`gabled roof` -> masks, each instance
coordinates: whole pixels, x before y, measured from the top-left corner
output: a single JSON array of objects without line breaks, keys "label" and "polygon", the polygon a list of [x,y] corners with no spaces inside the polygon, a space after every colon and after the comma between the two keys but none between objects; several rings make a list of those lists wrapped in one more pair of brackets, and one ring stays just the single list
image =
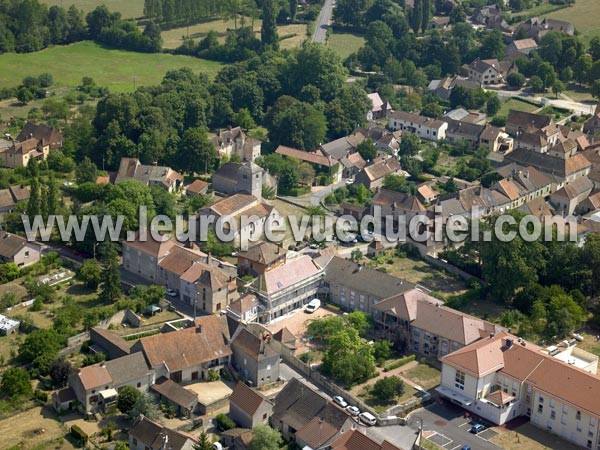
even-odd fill
[{"label": "gabled roof", "polygon": [[170,187],[177,182],[183,181],[183,176],[169,167],[153,165],[144,165],[136,158],[122,158],[120,164],[116,177],[115,182],[130,179],[135,179],[145,185],[152,183],[159,183],[166,187]]},{"label": "gabled roof", "polygon": [[239,252],[238,256],[245,259],[265,265],[269,265],[286,256],[286,251],[282,249],[280,245],[264,241],[260,241],[248,248],[248,250]]},{"label": "gabled roof", "polygon": [[105,362],[104,364],[115,386],[119,386],[131,381],[141,379],[150,375],[151,370],[144,356],[141,352],[138,352]]},{"label": "gabled roof", "polygon": [[469,344],[479,339],[483,331],[487,333],[496,331],[496,326],[483,320],[444,306],[421,301],[417,305],[417,312],[415,320],[412,322],[412,326],[446,338],[463,345]]},{"label": "gabled roof", "polygon": [[291,348],[295,348],[297,337],[286,327],[280,328],[280,330],[273,334],[273,339],[280,342],[285,345]]},{"label": "gabled roof", "polygon": [[364,167],[361,172],[365,174],[370,181],[378,180],[384,178],[386,175],[393,174],[401,170],[401,166],[399,161],[395,158],[387,158],[380,161],[374,162]]},{"label": "gabled roof", "polygon": [[372,93],[368,94],[368,97],[372,104],[371,111],[376,112],[381,111],[382,107],[384,103],[380,96],[377,92]]},{"label": "gabled roof", "polygon": [[580,195],[587,192],[591,192],[594,186],[593,182],[587,177],[580,177],[552,194],[553,197],[563,197],[569,199],[574,199]]},{"label": "gabled roof", "polygon": [[97,327],[93,327],[90,331],[90,338],[93,343],[97,344],[101,347],[110,352],[112,349],[114,353],[125,355],[129,354],[131,349],[131,343],[125,340],[120,336],[108,330]]},{"label": "gabled roof", "polygon": [[218,316],[210,315],[196,319],[192,327],[171,332],[142,338],[134,347],[143,351],[152,367],[164,365],[172,372],[196,366],[200,364],[231,355],[231,350],[227,344],[223,329]]},{"label": "gabled roof", "polygon": [[263,274],[259,279],[261,290],[272,294],[287,288],[308,278],[320,274],[320,269],[314,263],[312,259],[308,255],[304,255],[297,258],[287,260],[286,264],[275,268]]},{"label": "gabled roof", "polygon": [[240,381],[236,384],[230,397],[229,398],[230,403],[235,404],[239,409],[243,411],[251,417],[252,417],[264,402],[270,403],[266,397],[259,392],[247,386],[247,385]]},{"label": "gabled roof", "polygon": [[63,137],[59,130],[44,124],[35,124],[27,121],[17,138],[18,141],[23,141],[27,139],[33,138],[43,143],[43,145],[49,145],[54,148],[60,146],[63,140]]},{"label": "gabled roof", "polygon": [[535,40],[530,38],[525,38],[527,39],[522,39],[513,41],[513,43],[516,49],[519,50],[534,49],[538,47],[538,45]]},{"label": "gabled roof", "polygon": [[279,423],[280,421],[287,424],[298,431],[311,421],[324,408],[328,401],[316,392],[296,378],[292,378],[277,395],[274,400],[273,414],[271,419],[272,423]]},{"label": "gabled roof", "polygon": [[257,198],[250,194],[242,193],[237,193],[218,201],[206,209],[210,210],[219,216],[228,216],[233,215],[249,208],[258,202]]},{"label": "gabled roof", "polygon": [[337,161],[324,155],[321,151],[310,152],[292,148],[286,146],[280,145],[275,151],[275,153],[289,157],[291,157],[313,164],[315,164],[327,167],[331,167],[335,165]]},{"label": "gabled roof", "polygon": [[129,431],[129,435],[134,437],[140,443],[151,450],[163,450],[167,444],[170,450],[181,450],[189,444],[189,442],[194,443],[198,442],[197,438],[187,433],[170,429],[141,415],[132,426]]},{"label": "gabled roof", "polygon": [[230,303],[229,308],[230,309],[240,315],[257,306],[259,303],[255,295],[250,293],[246,293],[238,299]]},{"label": "gabled roof", "polygon": [[524,111],[510,110],[507,118],[506,125],[508,126],[512,125],[513,126],[522,127],[524,130],[528,127],[533,127],[537,129],[541,129],[551,124],[552,122],[552,118],[548,116],[528,112]]},{"label": "gabled roof", "polygon": [[141,240],[140,234],[138,233],[135,240],[123,240],[122,242],[124,246],[140,251],[158,259],[165,257],[174,246],[182,246],[168,235],[164,235],[165,239],[164,241],[158,241],[153,238],[152,233],[148,232],[145,241]]},{"label": "gabled roof", "polygon": [[170,401],[185,408],[192,408],[198,401],[198,396],[194,393],[171,380],[165,377],[161,377],[155,384],[151,385],[151,389]]},{"label": "gabled roof", "polygon": [[208,188],[208,183],[204,181],[200,180],[195,180],[195,181],[186,187],[186,191],[195,194],[200,194],[205,193]]},{"label": "gabled roof", "polygon": [[600,377],[578,368],[552,356],[536,345],[525,341],[505,332],[499,332],[443,357],[442,362],[478,378],[493,372],[498,372],[519,381],[528,383],[536,390],[556,398],[578,409],[584,410],[596,417],[600,417]]},{"label": "gabled roof", "polygon": [[111,385],[113,380],[104,364],[95,365],[84,367],[79,370],[78,377],[85,390],[100,388]]},{"label": "gabled roof", "polygon": [[330,446],[331,450],[402,450],[401,448],[392,444],[387,441],[383,441],[382,444],[379,444],[364,434],[357,429],[349,431],[331,443]]},{"label": "gabled roof", "polygon": [[0,256],[6,258],[11,258],[13,257],[26,246],[28,245],[28,241],[20,236],[13,234],[0,230]]},{"label": "gabled roof", "polygon": [[344,286],[349,289],[361,292],[369,292],[373,297],[377,297],[383,299],[408,290],[414,288],[414,284],[393,276],[361,265],[349,260],[334,256],[325,269],[325,280],[332,283]]},{"label": "gabled roof", "polygon": [[262,340],[254,335],[244,328],[240,328],[238,333],[231,342],[231,345],[234,351],[237,350],[242,352],[250,358],[256,361],[272,358],[279,355],[272,347]]},{"label": "gabled roof", "polygon": [[411,212],[415,212],[417,213],[426,211],[426,209],[416,196],[409,194],[394,191],[386,189],[380,189],[373,198],[372,203],[374,205],[390,207],[394,210]]},{"label": "gabled roof", "polygon": [[387,313],[401,319],[411,322],[415,320],[417,315],[417,309],[419,302],[427,302],[435,305],[442,304],[443,302],[425,293],[418,289],[414,288],[405,292],[391,296],[376,303],[373,307],[376,310]]}]

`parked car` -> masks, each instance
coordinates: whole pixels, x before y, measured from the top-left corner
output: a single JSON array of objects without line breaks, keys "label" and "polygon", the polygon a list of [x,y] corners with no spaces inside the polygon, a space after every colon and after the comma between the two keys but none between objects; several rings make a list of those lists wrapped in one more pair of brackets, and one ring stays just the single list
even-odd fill
[{"label": "parked car", "polygon": [[474,434],[478,434],[486,429],[485,425],[481,424],[476,424],[472,426],[469,431]]},{"label": "parked car", "polygon": [[349,178],[345,180],[345,184],[347,185],[351,185],[354,184],[355,181],[354,178]]},{"label": "parked car", "polygon": [[346,401],[340,396],[336,396],[332,398],[336,404],[343,408],[346,408],[348,405]]},{"label": "parked car", "polygon": [[173,290],[174,289],[167,288],[165,291],[166,295],[170,297],[176,297],[178,296],[177,291]]},{"label": "parked car", "polygon": [[321,305],[321,301],[318,299],[312,299],[307,305],[305,309],[305,312],[308,313],[312,313],[316,311]]},{"label": "parked car", "polygon": [[461,450],[471,450],[471,447],[467,445],[465,445],[461,447]]},{"label": "parked car", "polygon": [[359,420],[366,425],[371,426],[377,425],[376,424],[376,420],[375,416],[374,416],[368,412],[363,412],[359,414]]},{"label": "parked car", "polygon": [[354,417],[359,415],[360,413],[360,411],[357,407],[353,406],[348,406],[347,405],[346,410],[350,415]]}]

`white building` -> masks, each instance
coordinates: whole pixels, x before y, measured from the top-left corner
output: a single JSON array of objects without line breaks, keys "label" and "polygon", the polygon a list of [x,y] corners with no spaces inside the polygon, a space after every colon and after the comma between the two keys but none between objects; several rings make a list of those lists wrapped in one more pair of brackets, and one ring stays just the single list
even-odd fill
[{"label": "white building", "polygon": [[1,314],[0,315],[0,334],[5,336],[17,332],[20,326],[20,322],[12,319]]},{"label": "white building", "polygon": [[600,447],[600,378],[596,376],[597,357],[579,349],[568,348],[563,352],[554,347],[544,349],[505,332],[493,334],[442,358],[442,380],[437,390],[444,397],[470,411],[496,424],[503,424],[519,416],[526,416],[535,425],[583,447],[596,450]]},{"label": "white building", "polygon": [[446,137],[446,131],[448,127],[447,123],[442,121],[415,114],[399,111],[393,111],[388,114],[388,126],[395,131],[401,131],[416,134],[422,139],[433,141],[438,141]]}]

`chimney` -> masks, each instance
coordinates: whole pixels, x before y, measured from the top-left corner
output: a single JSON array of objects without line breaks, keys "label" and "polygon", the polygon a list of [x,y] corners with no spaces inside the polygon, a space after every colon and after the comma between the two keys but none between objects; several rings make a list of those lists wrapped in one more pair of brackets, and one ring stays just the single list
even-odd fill
[{"label": "chimney", "polygon": [[506,340],[506,344],[505,344],[507,349],[510,349],[513,345],[513,339],[509,338],[507,339]]}]

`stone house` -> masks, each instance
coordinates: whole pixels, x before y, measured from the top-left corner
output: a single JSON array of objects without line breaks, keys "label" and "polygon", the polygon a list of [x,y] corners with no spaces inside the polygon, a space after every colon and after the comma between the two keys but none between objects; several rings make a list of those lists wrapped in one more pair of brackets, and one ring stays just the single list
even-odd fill
[{"label": "stone house", "polygon": [[229,415],[241,428],[253,429],[256,425],[267,424],[272,413],[273,405],[267,398],[258,391],[251,388],[242,382],[238,382],[229,398]]},{"label": "stone house", "polygon": [[279,362],[281,355],[273,349],[269,342],[272,336],[268,335],[262,335],[258,338],[243,327],[239,327],[231,340],[231,348],[233,353],[232,360],[232,364],[234,368],[247,382],[256,387],[261,387],[272,383],[278,380],[279,376]]}]

